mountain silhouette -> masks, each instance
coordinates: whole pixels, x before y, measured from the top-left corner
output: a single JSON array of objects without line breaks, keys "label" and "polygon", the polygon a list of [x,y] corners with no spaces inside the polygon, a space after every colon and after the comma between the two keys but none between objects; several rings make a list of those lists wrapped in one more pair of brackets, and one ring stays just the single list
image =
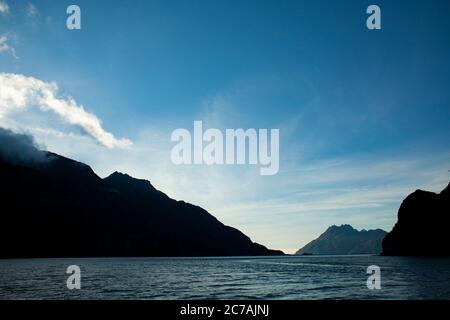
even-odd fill
[{"label": "mountain silhouette", "polygon": [[[25,135],[16,135],[6,129],[0,129],[0,142],[16,139],[24,143],[9,143],[10,148],[0,148],[0,181],[1,207],[0,258],[43,257],[109,257],[132,256],[203,256],[282,255],[282,251],[270,250],[260,244],[254,243],[248,237],[238,230],[223,224],[205,210],[197,206],[185,202],[172,199],[162,192],[154,188],[149,181],[132,178],[128,175],[116,172],[104,179],[97,176],[89,166],[53,153],[38,150]],[[33,155],[27,158],[24,154]],[[16,150],[20,144],[22,149]]]},{"label": "mountain silhouette", "polygon": [[381,251],[381,245],[383,237],[386,235],[386,232],[380,229],[372,230],[364,230],[358,231],[349,225],[333,226],[330,227],[316,239],[312,241],[296,252],[296,254],[379,254]]},{"label": "mountain silhouette", "polygon": [[398,220],[392,231],[387,234],[383,241],[383,255],[437,256],[450,256],[450,244],[448,235],[450,223],[450,183],[443,191],[438,194],[421,190],[417,190],[405,198],[400,207],[398,213]]}]

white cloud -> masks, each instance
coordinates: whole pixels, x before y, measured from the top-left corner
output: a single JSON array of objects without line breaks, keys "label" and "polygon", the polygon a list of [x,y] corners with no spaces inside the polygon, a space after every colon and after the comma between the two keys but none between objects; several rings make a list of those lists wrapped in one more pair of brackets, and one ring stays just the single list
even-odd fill
[{"label": "white cloud", "polygon": [[84,131],[104,146],[108,148],[125,148],[131,146],[132,142],[127,139],[117,139],[110,133],[104,130],[100,121],[96,115],[88,112],[71,97],[58,97],[58,87],[56,83],[48,83],[35,78],[18,74],[0,73],[0,118],[19,111],[23,111],[33,106],[37,106],[40,111],[51,111],[57,115],[67,123],[81,127]]},{"label": "white cloud", "polygon": [[0,1],[0,14],[8,14],[10,12],[9,9],[9,5],[4,1]]},{"label": "white cloud", "polygon": [[0,53],[7,52],[8,52],[16,59],[18,59],[14,48],[8,43],[10,39],[7,36],[3,35],[4,36],[0,36]]}]

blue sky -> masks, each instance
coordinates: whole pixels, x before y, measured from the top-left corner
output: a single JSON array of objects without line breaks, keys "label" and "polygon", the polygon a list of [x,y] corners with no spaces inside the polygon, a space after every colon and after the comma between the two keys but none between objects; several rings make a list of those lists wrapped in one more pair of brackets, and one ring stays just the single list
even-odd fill
[{"label": "blue sky", "polygon": [[[44,110],[27,108],[0,115],[0,126],[31,132],[42,146],[91,165],[103,177],[117,169],[147,179],[171,196],[201,205],[225,223],[239,228],[253,239],[270,247],[292,251],[316,237],[330,225],[348,223],[358,228],[392,228],[401,199],[419,187],[439,192],[449,181],[450,141],[450,41],[450,5],[448,1],[221,1],[23,1],[0,0],[0,33],[0,72],[25,76],[58,85],[57,97],[66,99],[70,96],[88,112],[100,120],[104,131],[133,144],[126,148],[106,148],[78,125]],[[206,126],[220,128],[280,128],[280,172],[276,176],[260,177],[257,169],[246,166],[235,167],[175,166],[170,161],[170,133],[177,128],[192,128],[193,120],[203,120]],[[366,28],[366,7],[371,4],[379,4],[382,14],[382,30],[370,31]],[[65,26],[67,6],[73,3],[81,7],[82,30],[68,31]]]}]

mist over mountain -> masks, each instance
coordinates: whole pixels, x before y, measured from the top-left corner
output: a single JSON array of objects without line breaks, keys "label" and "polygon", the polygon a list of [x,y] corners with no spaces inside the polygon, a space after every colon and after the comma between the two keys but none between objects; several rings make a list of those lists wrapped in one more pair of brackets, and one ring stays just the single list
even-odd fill
[{"label": "mist over mountain", "polygon": [[14,133],[10,130],[6,129],[0,127],[0,159],[10,163],[26,165],[33,165],[40,164],[49,160],[44,151],[39,150],[32,136],[25,134]]},{"label": "mist over mountain", "polygon": [[296,252],[296,254],[379,254],[381,251],[381,245],[383,237],[388,233],[380,229],[372,230],[364,230],[358,231],[349,225],[333,226],[330,227],[316,239],[312,241]]},{"label": "mist over mountain", "polygon": [[126,174],[116,172],[104,179],[99,178],[88,165],[52,153],[38,150],[31,137],[2,129],[0,133],[0,140],[9,142],[0,144],[0,183],[1,207],[0,258],[33,257],[87,257],[128,256],[214,256],[237,255],[282,255],[282,251],[270,250],[260,244],[254,243],[248,237],[238,230],[223,224],[205,210],[197,206],[170,198],[162,192],[154,188],[149,181],[132,178]]},{"label": "mist over mountain", "polygon": [[450,183],[445,189],[438,194],[431,192],[421,190],[417,190],[405,198],[400,207],[398,213],[398,220],[391,232],[387,234],[383,241],[383,255],[438,256],[450,256],[450,243],[448,234],[450,223]]}]

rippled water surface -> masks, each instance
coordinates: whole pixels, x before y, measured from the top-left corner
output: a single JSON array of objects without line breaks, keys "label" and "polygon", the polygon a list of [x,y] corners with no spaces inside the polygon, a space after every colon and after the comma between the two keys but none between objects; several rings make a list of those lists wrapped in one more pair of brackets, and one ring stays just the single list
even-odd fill
[{"label": "rippled water surface", "polygon": [[[289,256],[287,257],[238,257],[216,258],[97,258],[0,260],[0,299],[450,299],[450,258],[421,258],[366,256]],[[68,275],[64,272],[69,265],[78,265],[81,269],[81,290],[68,290],[66,284]],[[366,272],[369,265],[378,265],[381,269],[381,290],[368,290],[366,283],[368,275]]]}]

